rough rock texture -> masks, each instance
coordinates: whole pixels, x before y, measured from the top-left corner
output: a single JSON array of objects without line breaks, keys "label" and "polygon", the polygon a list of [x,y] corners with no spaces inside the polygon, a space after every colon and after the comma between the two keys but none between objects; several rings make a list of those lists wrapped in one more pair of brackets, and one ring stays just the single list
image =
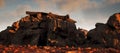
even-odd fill
[{"label": "rough rock texture", "polygon": [[[27,16],[22,18],[16,22],[14,22],[12,26],[10,26],[5,30],[1,32],[0,33],[0,44],[7,45],[13,44],[18,45],[28,45],[26,44],[34,45],[38,45],[45,46],[43,45],[58,46],[67,46],[65,45],[72,46],[78,46],[82,43],[79,43],[81,40],[85,38],[84,35],[87,33],[83,34],[85,33],[83,31],[78,29],[77,31],[75,23],[77,22],[75,21],[68,17],[70,16],[68,15],[63,16],[54,14],[50,12],[51,13],[37,12],[30,12],[28,11],[25,13],[29,15]],[[81,37],[84,36],[82,37],[84,38],[79,38]]]},{"label": "rough rock texture", "polygon": [[87,37],[87,43],[89,43],[89,46],[96,47],[106,47],[119,48],[120,50],[120,13],[115,13],[117,14],[113,14],[112,17],[111,15],[106,24],[102,23],[98,23],[96,24],[96,28],[93,29],[88,32]]},{"label": "rough rock texture", "polygon": [[53,46],[55,47],[47,46],[41,46],[43,47],[39,46],[41,47],[33,46],[29,46],[31,45],[25,46],[18,46],[12,45],[6,46],[0,45],[0,53],[120,53],[120,50],[119,49],[109,48],[87,48],[73,47],[67,47],[69,46],[63,47],[59,47]]}]

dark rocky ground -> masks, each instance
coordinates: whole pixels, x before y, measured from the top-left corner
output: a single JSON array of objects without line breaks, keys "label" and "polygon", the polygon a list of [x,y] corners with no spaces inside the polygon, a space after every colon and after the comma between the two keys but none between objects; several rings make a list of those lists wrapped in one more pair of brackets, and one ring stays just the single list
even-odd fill
[{"label": "dark rocky ground", "polygon": [[35,46],[29,46],[31,45],[23,46],[18,46],[12,45],[6,46],[0,45],[0,53],[120,53],[120,50],[112,48],[89,48],[91,47],[86,48],[74,47],[73,46],[71,47],[65,46],[67,47],[58,47],[52,46],[54,47],[46,46],[37,46],[39,47]]}]

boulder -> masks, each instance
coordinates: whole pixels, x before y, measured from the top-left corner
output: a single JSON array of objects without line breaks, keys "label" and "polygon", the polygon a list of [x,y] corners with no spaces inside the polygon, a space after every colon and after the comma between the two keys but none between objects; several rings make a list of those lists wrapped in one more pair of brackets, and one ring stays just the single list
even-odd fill
[{"label": "boulder", "polygon": [[106,24],[102,23],[96,23],[96,28],[93,29],[88,32],[87,37],[87,41],[89,42],[86,42],[90,45],[88,46],[95,47],[109,47],[116,48],[120,48],[120,13],[116,13],[111,16],[110,17],[107,22]]}]

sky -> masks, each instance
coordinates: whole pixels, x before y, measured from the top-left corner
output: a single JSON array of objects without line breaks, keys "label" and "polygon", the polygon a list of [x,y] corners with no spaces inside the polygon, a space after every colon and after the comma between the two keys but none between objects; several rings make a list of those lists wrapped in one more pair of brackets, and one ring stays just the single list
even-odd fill
[{"label": "sky", "polygon": [[47,13],[50,12],[55,13],[53,14],[64,15],[69,14],[71,18],[77,21],[76,26],[83,29],[89,30],[95,28],[95,24],[99,22],[100,23],[106,23],[109,17],[115,13],[119,13],[120,11],[120,0],[0,0],[0,31],[1,31],[7,28],[7,26],[11,26],[13,22],[17,21],[23,17],[27,16],[26,15],[25,12],[28,11],[32,11],[47,12]]}]

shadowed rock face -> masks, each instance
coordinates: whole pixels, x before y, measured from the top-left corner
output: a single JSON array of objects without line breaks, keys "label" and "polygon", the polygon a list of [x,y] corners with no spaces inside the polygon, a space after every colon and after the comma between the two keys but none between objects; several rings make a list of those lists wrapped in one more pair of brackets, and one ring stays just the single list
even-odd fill
[{"label": "shadowed rock face", "polygon": [[108,25],[116,29],[117,30],[119,30],[120,28],[120,13],[117,13],[112,16],[110,16],[109,20],[107,22]]},{"label": "shadowed rock face", "polygon": [[96,47],[107,47],[120,48],[120,13],[117,13],[111,16],[110,17],[107,22],[106,24],[101,23],[97,23],[96,26],[96,28],[89,31],[87,35],[87,39],[89,44],[89,46]]},{"label": "shadowed rock face", "polygon": [[[5,30],[1,32],[0,33],[0,44],[8,45],[12,44],[19,45],[28,45],[26,44],[35,45],[39,45],[43,46],[44,45],[59,46],[67,46],[65,45],[72,46],[79,46],[80,44],[81,43],[77,43],[81,40],[79,37],[81,36],[79,36],[81,31],[78,31],[76,28],[76,24],[75,26],[76,21],[72,20],[69,16],[69,15],[62,16],[51,13],[37,12],[33,12],[27,11],[26,14],[30,15],[25,17],[24,17],[19,20],[16,22],[14,22],[12,26],[10,26]],[[78,40],[79,38],[80,40]],[[84,34],[83,35],[84,37]]]}]

